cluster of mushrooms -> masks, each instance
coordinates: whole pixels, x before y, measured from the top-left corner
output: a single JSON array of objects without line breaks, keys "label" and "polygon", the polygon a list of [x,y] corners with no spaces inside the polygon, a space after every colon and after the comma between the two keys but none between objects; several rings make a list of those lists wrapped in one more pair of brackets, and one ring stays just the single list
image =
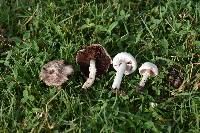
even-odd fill
[{"label": "cluster of mushrooms", "polygon": [[[108,71],[109,68],[112,63],[114,68],[117,72],[112,85],[112,89],[120,89],[120,85],[124,74],[128,75],[132,73],[136,70],[137,66],[137,64],[136,60],[130,53],[124,52],[118,53],[112,60],[106,50],[102,45],[98,44],[93,44],[91,45],[86,47],[78,52],[76,56],[76,62],[80,65],[80,69],[83,74],[86,78],[86,82],[83,84],[82,89],[86,89],[90,87],[91,87],[95,80],[95,77],[103,74]],[[49,62],[43,66],[41,71],[40,74],[40,79],[44,81],[46,85],[59,87],[68,80],[68,76],[72,74],[74,70],[73,69],[71,65],[66,65],[64,61],[65,60],[55,60]],[[158,69],[156,65],[152,63],[148,62],[146,62],[139,68],[139,72],[142,76],[142,78],[139,84],[139,88],[143,88],[148,77],[152,76],[156,76],[158,73]]]}]

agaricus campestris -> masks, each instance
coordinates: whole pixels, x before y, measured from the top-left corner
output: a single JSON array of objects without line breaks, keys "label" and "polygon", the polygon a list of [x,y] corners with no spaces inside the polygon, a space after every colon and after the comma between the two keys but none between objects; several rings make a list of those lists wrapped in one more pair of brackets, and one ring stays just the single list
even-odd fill
[{"label": "agaricus campestris", "polygon": [[141,74],[143,76],[139,84],[139,87],[142,88],[144,87],[146,82],[149,76],[150,78],[152,76],[153,77],[158,75],[158,69],[156,65],[150,62],[146,62],[143,64],[142,65],[139,69],[140,76]]},{"label": "agaricus campestris", "polygon": [[96,75],[101,75],[107,71],[110,66],[110,65],[112,62],[111,58],[107,52],[102,45],[98,44],[93,44],[89,46],[88,46],[83,49],[79,51],[78,52],[76,58],[76,62],[80,65],[80,69],[83,74],[87,79],[85,83],[83,84],[82,88],[85,89],[89,88],[94,82]]},{"label": "agaricus campestris", "polygon": [[68,80],[68,77],[67,76],[72,74],[73,73],[73,69],[71,65],[65,65],[64,60],[54,60],[49,62],[43,66],[39,76],[40,76],[40,79],[44,81],[46,85],[51,86],[61,87],[62,84]]},{"label": "agaricus campestris", "polygon": [[122,80],[123,74],[128,75],[132,73],[136,70],[137,66],[137,63],[134,57],[130,54],[126,52],[120,52],[122,53],[118,53],[113,59],[113,66],[114,68],[117,72],[113,83],[112,86],[113,89],[119,89],[120,87],[121,82]]}]

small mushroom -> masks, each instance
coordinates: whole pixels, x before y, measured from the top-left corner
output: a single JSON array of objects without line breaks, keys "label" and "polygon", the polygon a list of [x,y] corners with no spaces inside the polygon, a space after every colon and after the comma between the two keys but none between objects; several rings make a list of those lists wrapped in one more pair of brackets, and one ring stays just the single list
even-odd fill
[{"label": "small mushroom", "polygon": [[149,104],[151,108],[154,108],[158,106],[158,104],[154,102],[150,102]]},{"label": "small mushroom", "polygon": [[150,62],[146,62],[143,64],[142,65],[139,69],[140,76],[141,74],[143,76],[139,84],[139,87],[142,88],[144,87],[148,77],[153,76],[157,76],[158,74],[158,69],[156,65]]},{"label": "small mushroom", "polygon": [[130,54],[125,52],[120,52],[122,53],[118,53],[113,59],[113,66],[114,68],[117,72],[113,83],[112,86],[113,89],[119,89],[120,87],[121,82],[122,80],[123,74],[128,75],[132,73],[136,70],[137,66],[137,63],[134,57]]},{"label": "small mushroom", "polygon": [[183,82],[183,73],[179,72],[181,71],[174,68],[173,68],[171,69],[170,69],[167,75],[167,80],[171,86],[176,87],[174,88],[179,88]]},{"label": "small mushroom", "polygon": [[43,66],[39,76],[40,76],[40,79],[44,81],[46,85],[51,86],[62,87],[60,86],[68,80],[68,77],[67,76],[72,74],[73,73],[73,69],[71,65],[65,65],[64,60],[54,60],[49,62]]},{"label": "small mushroom", "polygon": [[88,46],[83,49],[79,51],[78,52],[76,56],[76,62],[80,65],[80,69],[83,74],[87,79],[85,83],[83,84],[82,88],[85,89],[89,88],[94,82],[96,75],[101,75],[107,71],[110,66],[110,65],[112,62],[111,58],[105,49],[99,44],[93,44],[89,46]]}]

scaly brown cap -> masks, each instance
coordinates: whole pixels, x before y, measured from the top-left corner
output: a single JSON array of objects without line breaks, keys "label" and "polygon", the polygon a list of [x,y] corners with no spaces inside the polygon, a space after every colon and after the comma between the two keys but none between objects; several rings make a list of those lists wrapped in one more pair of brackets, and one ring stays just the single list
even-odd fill
[{"label": "scaly brown cap", "polygon": [[107,52],[104,48],[104,47],[99,44],[93,44],[89,46],[88,46],[83,49],[79,51],[78,52],[76,56],[76,62],[80,65],[80,69],[84,76],[89,77],[89,72],[90,60],[95,60],[97,72],[96,75],[101,75],[107,71],[110,66],[110,65],[112,62],[111,58]]},{"label": "scaly brown cap", "polygon": [[67,76],[73,73],[73,69],[71,65],[66,65],[64,64],[64,60],[53,60],[55,61],[51,61],[46,64],[42,67],[42,69],[40,73],[40,79],[44,81],[46,85],[50,86],[54,86],[59,87],[65,82],[68,80]]}]

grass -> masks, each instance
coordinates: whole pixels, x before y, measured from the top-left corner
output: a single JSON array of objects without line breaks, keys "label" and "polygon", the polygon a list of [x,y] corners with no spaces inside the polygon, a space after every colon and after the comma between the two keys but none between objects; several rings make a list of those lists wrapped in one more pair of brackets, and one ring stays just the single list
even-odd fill
[{"label": "grass", "polygon": [[[1,35],[0,40],[0,95],[1,99],[0,106],[0,132],[134,132],[138,133],[143,132],[200,132],[199,122],[200,120],[200,93],[197,86],[200,80],[199,65],[200,60],[199,56],[200,52],[200,2],[197,0],[192,1],[188,0],[183,1],[179,0],[160,1],[146,0],[145,1],[137,0],[133,2],[131,0],[91,1],[79,0],[75,1],[63,0],[59,1],[55,0],[38,1],[34,0],[0,0],[0,31]],[[111,66],[107,73],[101,77],[97,78],[93,86],[84,94],[79,91],[85,80],[80,74],[79,68],[75,61],[76,52],[84,46],[94,43],[100,43],[106,48],[109,54],[113,57],[118,53],[124,51],[128,52],[135,56],[139,66],[146,61],[152,62],[158,65],[159,73],[157,77],[149,79],[147,84],[143,93],[138,93],[135,90],[141,78],[138,71],[130,75],[124,77],[121,88],[128,94],[124,96],[117,96],[111,92],[111,87],[115,73],[114,69]],[[74,66],[75,72],[67,84],[63,86],[59,93],[55,87],[47,87],[43,82],[39,80],[39,73],[43,64],[55,59],[63,59]],[[175,67],[179,72],[183,74],[183,83],[178,89],[169,84],[167,78],[168,70]],[[154,108],[149,106],[150,102],[155,102],[159,104]]]}]

